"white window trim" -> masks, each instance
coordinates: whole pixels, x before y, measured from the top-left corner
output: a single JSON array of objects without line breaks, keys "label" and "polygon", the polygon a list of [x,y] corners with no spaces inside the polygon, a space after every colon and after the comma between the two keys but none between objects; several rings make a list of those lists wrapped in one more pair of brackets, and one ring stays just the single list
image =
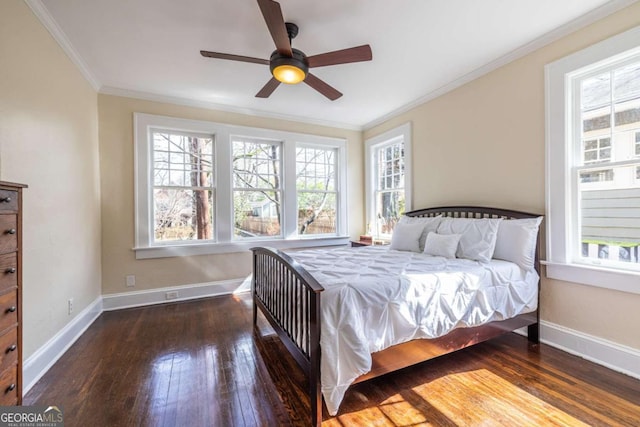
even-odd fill
[{"label": "white window trim", "polygon": [[[348,244],[347,203],[347,157],[346,140],[320,136],[186,119],[140,113],[134,113],[134,170],[135,236],[134,250],[138,259],[199,255],[222,253],[241,252],[259,245],[283,249]],[[153,221],[151,209],[152,203],[150,158],[151,152],[149,133],[151,129],[163,129],[212,135],[214,139],[214,154],[216,161],[214,176],[216,192],[213,241],[192,241],[173,244],[164,243],[151,246],[150,240]],[[232,189],[231,140],[233,136],[274,140],[282,141],[282,165],[284,220],[282,226],[282,237],[235,240],[231,229],[233,212]],[[330,147],[337,149],[336,172],[338,228],[335,235],[297,236],[297,204],[286,201],[291,198],[296,201],[295,146],[303,144],[307,146]]]},{"label": "white window trim", "polygon": [[574,148],[572,143],[565,143],[573,140],[571,125],[571,112],[570,87],[572,75],[578,74],[580,70],[598,63],[602,65],[612,64],[627,56],[629,51],[640,52],[640,26],[625,32],[561,59],[545,66],[546,156],[546,204],[547,208],[546,237],[547,243],[546,254],[547,260],[542,262],[546,265],[546,274],[549,278],[627,292],[640,294],[640,273],[577,263],[573,260],[571,244],[575,232],[570,219],[573,210],[572,183],[571,169],[566,166]]},{"label": "white window trim", "polygon": [[375,185],[375,177],[373,172],[373,168],[375,163],[374,154],[374,150],[380,146],[388,144],[397,139],[402,139],[404,143],[404,171],[405,177],[404,181],[405,189],[405,211],[410,211],[413,209],[412,204],[412,172],[411,165],[412,161],[411,150],[411,123],[409,122],[374,137],[370,138],[365,141],[365,208],[366,220],[365,224],[375,224],[375,199],[373,196]]}]

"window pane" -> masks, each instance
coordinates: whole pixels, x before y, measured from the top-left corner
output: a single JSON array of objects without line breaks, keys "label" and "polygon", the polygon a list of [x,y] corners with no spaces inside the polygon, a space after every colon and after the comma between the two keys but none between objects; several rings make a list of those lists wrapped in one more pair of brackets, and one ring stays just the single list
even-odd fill
[{"label": "window pane", "polygon": [[[582,256],[588,259],[601,260],[608,262],[640,262],[638,258],[638,251],[640,247],[640,181],[638,181],[638,164],[634,164],[610,169],[597,171],[581,172],[580,196],[581,214],[580,241]],[[593,183],[599,183],[594,188]]]},{"label": "window pane", "polygon": [[213,139],[186,135],[155,132],[153,136],[154,146],[153,156],[154,180],[154,186],[213,186]]},{"label": "window pane", "polygon": [[234,212],[234,236],[237,238],[247,238],[269,236],[280,236],[281,200],[280,193],[273,191],[237,190],[233,192]]},{"label": "window pane", "polygon": [[321,192],[298,192],[298,233],[302,235],[317,234],[336,234],[336,193]]},{"label": "window pane", "polygon": [[335,190],[335,149],[329,149],[303,148],[298,150],[299,153],[305,153],[305,155],[299,155],[296,164],[296,172],[297,182],[296,186],[298,190],[308,190],[331,191]]},{"label": "window pane", "polygon": [[160,242],[183,240],[213,240],[213,216],[214,208],[211,190],[167,189],[154,189],[154,233],[155,241]]},{"label": "window pane", "polygon": [[613,169],[606,169],[608,170],[603,170],[591,172],[580,172],[580,182],[585,183],[602,182],[613,181]]},{"label": "window pane", "polygon": [[281,159],[280,152],[280,145],[276,143],[247,141],[233,141],[233,184],[235,188],[258,188],[271,190],[280,188],[280,163]]},{"label": "window pane", "polygon": [[393,229],[401,216],[405,211],[405,202],[404,191],[387,191],[383,192],[378,192],[376,196],[376,235],[388,235],[392,233]]},{"label": "window pane", "polygon": [[640,61],[620,68],[614,71],[614,101],[621,101],[634,98],[640,98]]},{"label": "window pane", "polygon": [[581,82],[581,103],[582,111],[587,111],[592,110],[595,108],[601,107],[609,103],[611,98],[610,90],[611,90],[610,84],[611,74],[610,72],[606,72],[597,76],[586,79]]}]

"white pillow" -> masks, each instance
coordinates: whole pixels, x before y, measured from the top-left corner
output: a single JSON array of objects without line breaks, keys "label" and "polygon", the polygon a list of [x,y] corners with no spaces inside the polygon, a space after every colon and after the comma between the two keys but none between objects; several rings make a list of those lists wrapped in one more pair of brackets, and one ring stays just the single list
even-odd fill
[{"label": "white pillow", "polygon": [[437,230],[438,234],[462,234],[456,254],[457,258],[465,258],[485,262],[489,262],[493,255],[496,243],[497,231],[502,218],[443,218]]},{"label": "white pillow", "polygon": [[461,236],[460,234],[438,234],[433,232],[429,232],[426,238],[424,253],[428,255],[444,257],[450,259],[455,258],[457,249]]},{"label": "white pillow", "polygon": [[522,268],[527,270],[534,268],[535,256],[535,252],[538,230],[543,217],[532,218],[505,220],[500,223],[498,230],[496,244],[493,258],[514,262]]},{"label": "white pillow", "polygon": [[435,217],[411,217],[404,215],[400,219],[398,223],[407,224],[414,224],[418,223],[423,224],[424,228],[419,240],[419,250],[420,252],[424,251],[426,238],[429,232],[436,232],[437,229],[442,217],[439,215]]},{"label": "white pillow", "polygon": [[424,225],[420,223],[411,224],[401,223],[400,222],[394,226],[391,242],[390,249],[405,251],[419,252],[419,239],[423,231]]}]

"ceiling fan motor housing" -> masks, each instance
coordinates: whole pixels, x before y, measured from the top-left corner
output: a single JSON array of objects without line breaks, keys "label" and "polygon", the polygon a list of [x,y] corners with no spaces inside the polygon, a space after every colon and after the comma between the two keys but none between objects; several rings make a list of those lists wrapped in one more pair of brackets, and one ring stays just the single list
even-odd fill
[{"label": "ceiling fan motor housing", "polygon": [[282,66],[292,66],[299,69],[303,71],[305,76],[308,74],[309,67],[306,55],[301,51],[292,47],[292,58],[281,54],[276,50],[271,54],[270,61],[270,71],[273,73],[276,68]]}]

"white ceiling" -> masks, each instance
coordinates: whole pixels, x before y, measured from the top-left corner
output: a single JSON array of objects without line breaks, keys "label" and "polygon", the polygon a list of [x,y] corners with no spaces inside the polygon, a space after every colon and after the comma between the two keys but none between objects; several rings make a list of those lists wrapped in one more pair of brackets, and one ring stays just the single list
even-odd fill
[{"label": "white ceiling", "polygon": [[145,98],[356,129],[366,128],[389,116],[463,83],[579,27],[634,2],[630,0],[333,0],[279,0],[285,20],[296,23],[301,29],[292,46],[312,55],[370,43],[373,53],[373,61],[318,68],[313,73],[343,93],[343,97],[331,102],[307,85],[280,85],[269,99],[259,99],[254,96],[270,78],[269,66],[201,57],[199,50],[207,50],[268,59],[275,48],[256,0],[26,0],[88,79],[100,92]]}]

